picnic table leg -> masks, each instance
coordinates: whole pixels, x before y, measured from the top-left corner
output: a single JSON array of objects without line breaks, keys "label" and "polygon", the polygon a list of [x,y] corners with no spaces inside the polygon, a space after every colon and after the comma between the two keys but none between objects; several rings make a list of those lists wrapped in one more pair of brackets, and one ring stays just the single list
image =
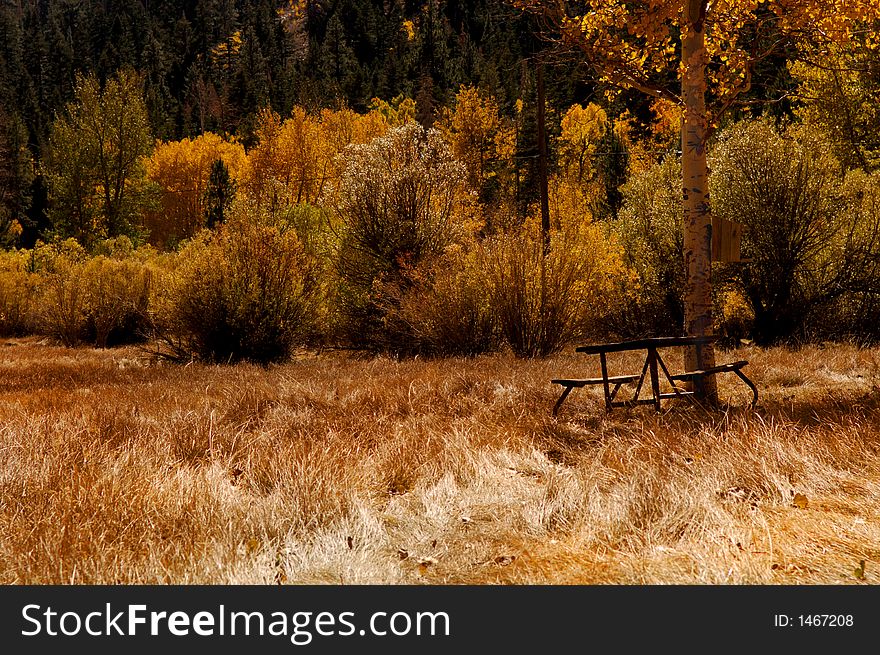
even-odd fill
[{"label": "picnic table leg", "polygon": [[734,369],[734,373],[741,378],[744,383],[750,388],[753,394],[753,399],[751,405],[752,409],[756,406],[758,398],[758,392],[757,388],[751,380],[747,377],[738,369]]},{"label": "picnic table leg", "polygon": [[606,411],[610,412],[612,409],[612,398],[609,387],[609,383],[607,365],[606,355],[603,351],[600,355],[601,370],[603,381],[603,385],[606,407]]},{"label": "picnic table leg", "polygon": [[678,396],[682,397],[682,392],[676,385],[658,350],[657,355],[657,361],[667,380],[671,386],[674,393]]},{"label": "picnic table leg", "polygon": [[650,373],[652,390],[655,408],[658,412],[661,410],[659,381],[657,361],[657,351],[653,348],[648,348],[648,361]]},{"label": "picnic table leg", "polygon": [[638,381],[631,403],[636,404],[639,398],[640,393],[646,376],[649,368],[649,358],[646,358],[645,362]]},{"label": "picnic table leg", "polygon": [[573,388],[572,386],[566,386],[560,397],[557,401],[553,409],[552,416],[556,417],[559,409],[568,396],[571,392]]}]

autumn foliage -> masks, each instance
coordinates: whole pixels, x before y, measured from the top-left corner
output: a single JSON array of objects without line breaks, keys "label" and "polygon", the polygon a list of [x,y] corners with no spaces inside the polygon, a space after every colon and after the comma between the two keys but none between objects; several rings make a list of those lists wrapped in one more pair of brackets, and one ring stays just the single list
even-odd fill
[{"label": "autumn foliage", "polygon": [[240,181],[248,160],[243,146],[234,139],[226,139],[217,134],[207,133],[192,139],[158,143],[147,163],[147,176],[161,188],[161,206],[159,210],[146,213],[145,224],[151,243],[169,246],[194,236],[206,223],[206,193],[209,187],[211,169],[215,162],[222,161],[233,181]]},{"label": "autumn foliage", "polygon": [[208,361],[227,363],[244,359],[265,363],[286,359],[294,347],[302,344],[311,331],[319,286],[314,274],[314,263],[304,250],[294,230],[274,225],[253,206],[238,206],[232,220],[212,233],[203,232],[180,252],[180,264],[164,278],[165,284],[155,317],[157,331],[172,357],[185,360],[196,358]]},{"label": "autumn foliage", "polygon": [[[700,269],[715,286],[707,297],[712,329],[728,337],[762,341],[870,334],[859,314],[880,316],[880,252],[873,130],[878,117],[870,104],[876,59],[870,34],[843,41],[870,12],[864,3],[852,3],[832,16],[804,0],[714,3],[695,18],[673,1],[638,4],[611,1],[556,17],[561,35],[598,69],[600,83],[629,86],[655,97],[635,112],[595,95],[548,111],[548,233],[542,233],[533,143],[534,99],[524,96],[511,105],[483,86],[465,84],[427,114],[423,97],[372,98],[365,109],[294,106],[284,114],[267,107],[254,116],[251,131],[241,137],[207,131],[180,140],[108,139],[88,132],[87,148],[74,148],[75,126],[100,125],[119,115],[138,130],[145,124],[142,103],[126,112],[124,98],[137,98],[139,77],[125,73],[104,83],[83,77],[78,96],[55,125],[46,172],[56,227],[32,248],[6,251],[0,259],[0,330],[11,336],[39,332],[71,345],[151,339],[166,355],[180,359],[279,361],[303,344],[350,347],[397,354],[470,355],[507,348],[520,357],[544,357],[578,341],[687,331],[694,305],[693,229],[710,226],[713,214],[745,225],[746,265]],[[801,62],[784,67],[802,94],[786,125],[721,118],[749,93],[755,67],[771,54],[760,47],[797,36]],[[215,64],[230,67],[249,45],[245,34],[234,34],[211,51]],[[696,40],[693,24],[704,30],[697,60],[682,63],[682,43]],[[114,188],[114,152],[134,161]],[[681,175],[691,174],[691,209],[682,212]],[[402,26],[401,38],[418,40],[420,26]],[[714,163],[706,186],[699,162],[706,157]],[[693,93],[703,93],[705,108],[694,114]],[[293,4],[285,21],[303,18]],[[822,51],[832,66],[816,65]],[[700,65],[706,76],[690,79]]]},{"label": "autumn foliage", "polygon": [[337,158],[347,145],[355,143],[364,143],[386,131],[387,125],[383,117],[376,111],[362,116],[348,109],[338,111],[326,110],[313,116],[297,106],[286,120],[268,109],[260,114],[257,130],[258,144],[249,153],[247,170],[243,185],[250,196],[259,204],[274,208],[304,204],[315,204],[330,190],[340,174]]}]

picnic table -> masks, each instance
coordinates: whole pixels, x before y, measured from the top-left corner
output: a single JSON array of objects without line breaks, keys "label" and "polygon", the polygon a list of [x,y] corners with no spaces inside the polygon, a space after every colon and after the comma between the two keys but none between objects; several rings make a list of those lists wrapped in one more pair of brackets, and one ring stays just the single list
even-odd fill
[{"label": "picnic table", "polygon": [[[750,389],[753,395],[752,408],[756,404],[758,396],[757,386],[741,371],[749,362],[744,360],[719,365],[704,369],[672,375],[659,352],[661,348],[684,347],[713,343],[718,338],[713,336],[678,336],[674,337],[657,337],[621,342],[593,344],[577,347],[575,352],[600,356],[601,377],[584,379],[553,379],[551,383],[561,385],[564,389],[553,409],[553,416],[557,415],[560,407],[573,389],[591,385],[603,385],[606,411],[610,411],[615,407],[630,407],[643,404],[653,404],[658,412],[661,408],[661,399],[692,397],[693,392],[679,388],[676,382],[691,382],[720,373],[731,372],[737,375]],[[608,370],[607,355],[611,353],[644,350],[646,354],[641,373],[610,376]],[[634,383],[636,387],[632,398],[625,400],[616,400],[622,385]],[[639,398],[647,377],[650,385],[651,397]],[[672,389],[667,392],[661,392],[661,372]]]}]

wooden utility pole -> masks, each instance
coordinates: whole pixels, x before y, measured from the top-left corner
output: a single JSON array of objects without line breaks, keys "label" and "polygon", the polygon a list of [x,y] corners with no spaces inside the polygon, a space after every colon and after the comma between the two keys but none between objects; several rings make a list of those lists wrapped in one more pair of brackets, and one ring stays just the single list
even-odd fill
[{"label": "wooden utility pole", "polygon": [[541,220],[543,244],[545,257],[550,251],[550,226],[549,203],[548,174],[548,155],[546,125],[546,103],[543,64],[538,61],[536,74],[537,90],[537,134],[539,154],[539,185],[541,209]]}]

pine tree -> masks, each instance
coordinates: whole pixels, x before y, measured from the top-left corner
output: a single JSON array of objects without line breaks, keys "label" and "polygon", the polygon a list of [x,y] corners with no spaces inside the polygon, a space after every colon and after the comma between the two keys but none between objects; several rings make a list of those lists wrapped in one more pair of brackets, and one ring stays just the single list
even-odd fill
[{"label": "pine tree", "polygon": [[30,152],[27,146],[27,131],[22,120],[17,116],[9,116],[0,107],[0,246],[8,246],[13,244],[21,233],[23,225],[27,223],[25,212],[30,203],[30,186],[34,178]]},{"label": "pine tree", "polygon": [[207,188],[204,195],[205,217],[205,223],[209,230],[225,222],[227,213],[233,202],[236,191],[236,185],[229,172],[228,168],[222,159],[216,159],[212,165]]}]

